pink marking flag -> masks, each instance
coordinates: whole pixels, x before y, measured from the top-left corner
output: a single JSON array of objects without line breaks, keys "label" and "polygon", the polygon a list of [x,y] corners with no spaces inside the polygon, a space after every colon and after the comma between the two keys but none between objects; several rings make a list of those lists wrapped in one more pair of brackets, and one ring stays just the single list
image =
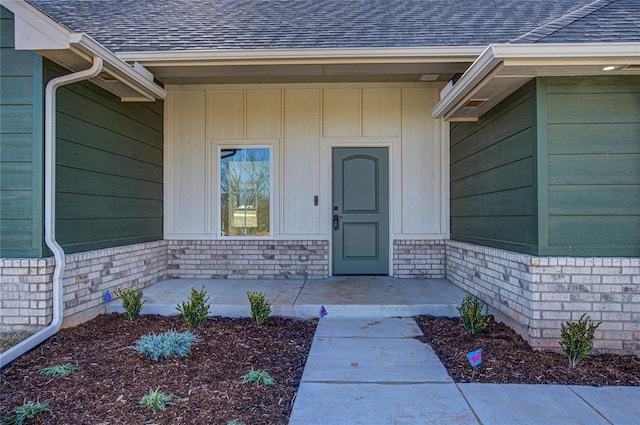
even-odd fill
[{"label": "pink marking flag", "polygon": [[328,313],[324,305],[322,305],[320,311],[320,317],[322,318],[328,315]]},{"label": "pink marking flag", "polygon": [[477,350],[472,352],[471,352],[466,355],[472,367],[476,367],[482,363],[482,357],[483,349],[481,348]]}]

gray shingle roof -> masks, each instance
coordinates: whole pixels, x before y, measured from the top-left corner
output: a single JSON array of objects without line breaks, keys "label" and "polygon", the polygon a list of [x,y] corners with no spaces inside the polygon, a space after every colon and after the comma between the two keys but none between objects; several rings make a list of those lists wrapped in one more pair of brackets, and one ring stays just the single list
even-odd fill
[{"label": "gray shingle roof", "polygon": [[578,43],[601,42],[640,42],[640,0],[596,0],[571,13],[566,14],[540,27],[513,40],[514,43]]},{"label": "gray shingle roof", "polygon": [[[73,31],[85,32],[114,52],[160,51],[202,49],[276,49],[309,48],[466,46],[485,46],[491,43],[504,43],[528,33],[533,40],[542,42],[595,41],[600,36],[615,37],[614,19],[624,19],[625,25],[637,23],[638,18],[619,16],[628,5],[635,10],[639,0],[605,0],[607,13],[594,12],[588,20],[582,22],[579,10],[593,0],[291,0],[110,0],[90,1],[68,0],[29,0],[32,4]],[[537,34],[533,30],[574,12],[578,14],[569,25],[554,33],[547,30]],[[589,29],[593,23],[603,28],[594,37]],[[636,24],[635,37],[639,31]]]}]

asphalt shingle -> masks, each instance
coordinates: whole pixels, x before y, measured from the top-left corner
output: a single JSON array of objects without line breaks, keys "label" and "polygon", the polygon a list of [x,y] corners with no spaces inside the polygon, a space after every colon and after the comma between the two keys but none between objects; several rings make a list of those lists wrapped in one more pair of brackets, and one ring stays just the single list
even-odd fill
[{"label": "asphalt shingle", "polygon": [[562,16],[523,35],[511,42],[517,43],[585,43],[608,42],[640,42],[640,0],[597,0],[589,3],[585,6]]},{"label": "asphalt shingle", "polygon": [[[310,48],[485,46],[492,43],[505,43],[527,34],[535,41],[550,42],[563,42],[567,40],[596,41],[597,37],[637,38],[640,31],[637,25],[637,0],[605,0],[607,12],[594,12],[583,24],[580,11],[593,0],[531,0],[525,1],[503,0],[212,0],[109,0],[91,1],[69,0],[29,0],[32,4],[73,31],[85,32],[114,52],[165,51],[215,49],[277,49]],[[563,29],[557,18],[577,14],[569,26]],[[627,6],[634,10],[635,17],[620,16]],[[551,35],[545,25],[553,25],[554,20],[559,30]],[[622,29],[616,32],[617,22],[611,22],[618,19],[623,23]],[[596,33],[590,31],[592,24],[601,29]],[[542,33],[532,31],[542,26]]]}]

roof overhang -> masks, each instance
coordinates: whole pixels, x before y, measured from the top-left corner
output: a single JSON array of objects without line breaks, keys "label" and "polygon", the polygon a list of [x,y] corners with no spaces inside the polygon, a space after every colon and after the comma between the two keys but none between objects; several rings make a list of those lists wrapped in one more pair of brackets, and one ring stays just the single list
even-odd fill
[{"label": "roof overhang", "polygon": [[536,77],[557,76],[624,75],[640,75],[640,43],[600,43],[598,44],[516,44],[490,45],[476,60],[455,84],[450,84],[441,92],[441,99],[432,112],[433,118],[443,118],[450,121],[475,121],[527,82]]},{"label": "roof overhang", "polygon": [[361,48],[242,50],[201,50],[117,53],[118,57],[125,61],[140,63],[153,72],[158,79],[166,84],[245,83],[280,82],[332,82],[355,81],[433,81],[447,82],[453,75],[463,73],[484,49],[480,47],[425,47],[421,48]]},{"label": "roof overhang", "polygon": [[15,50],[29,50],[49,59],[74,72],[90,68],[94,57],[99,57],[103,59],[103,71],[90,81],[119,97],[124,101],[151,101],[166,98],[166,91],[154,82],[154,75],[138,63],[132,66],[125,62],[86,34],[73,32],[58,23],[30,4],[22,0],[0,0],[1,4],[14,14],[15,36]]}]

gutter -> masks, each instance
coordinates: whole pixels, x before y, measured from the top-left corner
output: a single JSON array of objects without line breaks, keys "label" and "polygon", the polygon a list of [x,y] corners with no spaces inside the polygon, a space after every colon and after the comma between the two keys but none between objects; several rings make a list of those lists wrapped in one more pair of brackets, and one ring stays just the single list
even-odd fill
[{"label": "gutter", "polygon": [[486,48],[474,46],[467,47],[459,46],[449,47],[365,48],[313,48],[291,49],[229,49],[207,50],[156,51],[124,52],[116,53],[117,57],[124,61],[144,63],[145,66],[180,66],[198,64],[241,64],[245,65],[260,64],[280,64],[313,63],[331,64],[342,63],[358,63],[364,61],[378,63],[394,63],[399,61],[417,63],[462,62],[469,62],[475,60]]},{"label": "gutter", "polygon": [[63,294],[63,276],[66,264],[64,251],[56,240],[55,231],[55,193],[56,143],[56,92],[59,87],[73,83],[94,78],[103,70],[103,59],[99,57],[94,57],[92,67],[86,70],[77,72],[52,79],[46,86],[45,91],[45,173],[44,177],[45,185],[45,214],[44,227],[46,244],[54,254],[55,262],[53,277],[53,313],[52,322],[45,328],[23,341],[3,353],[0,359],[0,369],[15,359],[38,345],[58,332],[63,322],[64,311]]},{"label": "gutter", "polygon": [[552,66],[560,69],[567,66],[594,66],[615,64],[622,65],[640,65],[640,43],[623,42],[619,43],[517,44],[500,44],[488,46],[457,82],[455,85],[446,87],[441,93],[441,101],[432,109],[432,117],[436,119],[442,118],[447,119],[457,110],[476,92],[488,83],[498,71],[504,76],[510,76],[509,67],[528,67],[532,69],[526,76],[535,77],[537,68]]},{"label": "gutter", "polygon": [[72,71],[80,71],[90,64],[95,57],[100,57],[104,62],[102,75],[95,75],[92,82],[119,97],[124,102],[134,102],[153,101],[166,98],[167,92],[155,83],[151,73],[139,64],[128,65],[113,53],[85,33],[74,32],[57,22],[29,3],[23,0],[0,0],[0,4],[5,7],[14,14],[15,27],[14,31],[15,49],[31,51],[49,59]]}]

